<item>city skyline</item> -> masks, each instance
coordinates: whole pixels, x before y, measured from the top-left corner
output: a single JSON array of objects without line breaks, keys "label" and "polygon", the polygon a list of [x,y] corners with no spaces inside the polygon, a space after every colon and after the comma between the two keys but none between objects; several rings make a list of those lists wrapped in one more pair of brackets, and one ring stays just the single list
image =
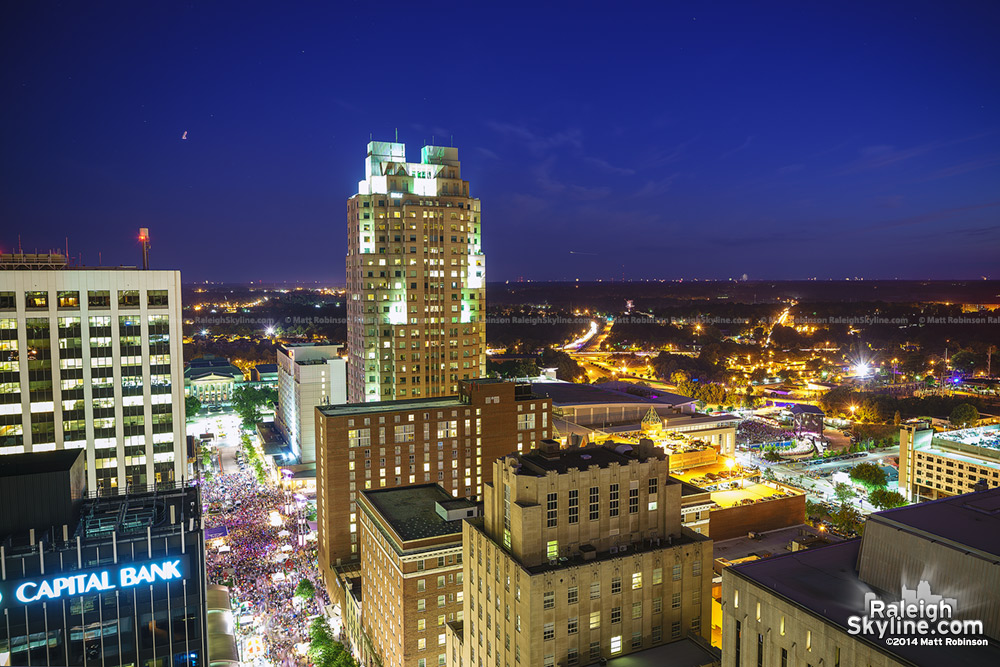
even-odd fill
[{"label": "city skyline", "polygon": [[[995,277],[1000,139],[994,113],[999,93],[989,82],[999,56],[990,34],[998,9],[981,2],[954,9],[890,4],[831,9],[795,6],[644,9],[633,5],[612,15],[533,8],[531,21],[487,5],[463,8],[462,16],[407,6],[265,13],[263,5],[198,8],[54,8],[36,4],[8,10],[4,39],[7,137],[2,165],[2,251],[64,248],[91,265],[140,262],[135,228],[151,228],[153,268],[178,268],[186,280],[344,282],[343,204],[360,177],[364,146],[370,139],[462,147],[465,172],[494,232],[483,239],[492,281],[515,280],[687,278],[939,278]],[[393,98],[408,101],[405,111],[370,94],[364,73],[387,73]],[[396,24],[408,27],[384,48],[366,45],[366,35],[390,33]],[[311,243],[273,243],[275,238],[310,239]]]}]

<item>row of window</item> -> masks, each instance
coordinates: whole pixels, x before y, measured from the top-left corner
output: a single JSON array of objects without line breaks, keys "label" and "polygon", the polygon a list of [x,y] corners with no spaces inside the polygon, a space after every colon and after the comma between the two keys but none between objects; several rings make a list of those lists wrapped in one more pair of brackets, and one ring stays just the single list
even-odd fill
[{"label": "row of window", "polygon": [[[26,310],[47,310],[50,306],[51,295],[47,290],[24,291],[24,302]],[[79,309],[81,301],[80,290],[60,290],[55,293],[55,303],[59,309]],[[112,290],[88,290],[87,295],[87,304],[90,309],[109,309],[112,304]],[[117,290],[118,306],[124,308],[138,308],[141,304],[141,290]],[[148,307],[167,307],[169,303],[168,290],[146,290],[146,303]],[[17,306],[16,291],[0,291],[0,310],[16,310]]]}]

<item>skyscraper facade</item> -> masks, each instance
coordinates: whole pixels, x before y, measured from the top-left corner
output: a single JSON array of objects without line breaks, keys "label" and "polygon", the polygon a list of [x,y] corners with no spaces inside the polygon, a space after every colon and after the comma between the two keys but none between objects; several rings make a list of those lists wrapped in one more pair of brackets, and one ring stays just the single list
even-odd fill
[{"label": "skyscraper facade", "polygon": [[468,181],[462,180],[456,147],[423,146],[420,163],[407,163],[404,143],[369,142],[364,177],[359,183],[358,193],[348,200],[348,252],[346,260],[348,299],[348,401],[363,402],[456,395],[459,381],[481,377],[485,363],[485,258],[483,254],[479,200],[470,196]]},{"label": "skyscraper facade", "polygon": [[86,450],[87,488],[97,491],[181,481],[187,472],[182,349],[180,272],[173,271],[147,271],[124,268],[68,268],[62,255],[0,255],[0,455],[70,449]]}]

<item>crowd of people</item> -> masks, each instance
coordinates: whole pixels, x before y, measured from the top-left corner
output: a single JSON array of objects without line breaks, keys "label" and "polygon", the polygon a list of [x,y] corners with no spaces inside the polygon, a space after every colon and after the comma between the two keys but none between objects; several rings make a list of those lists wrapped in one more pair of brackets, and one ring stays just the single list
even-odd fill
[{"label": "crowd of people", "polygon": [[736,442],[741,445],[765,444],[788,441],[795,438],[795,432],[780,427],[762,419],[751,417],[740,422],[737,427]]},{"label": "crowd of people", "polygon": [[[228,527],[228,536],[222,539],[222,544],[208,546],[206,567],[209,584],[229,585],[237,616],[252,616],[254,621],[239,625],[241,656],[247,662],[258,658],[263,664],[296,667],[309,665],[308,658],[296,649],[297,645],[308,641],[309,620],[321,613],[329,602],[316,570],[317,556],[315,542],[299,538],[308,531],[303,506],[290,492],[260,483],[250,470],[233,466],[205,482],[202,501],[210,508],[221,509],[219,513],[209,512],[206,516],[206,530],[220,526]],[[315,595],[305,599],[295,597],[296,587],[305,578],[314,583]],[[275,511],[281,517],[281,526],[271,519]]]}]

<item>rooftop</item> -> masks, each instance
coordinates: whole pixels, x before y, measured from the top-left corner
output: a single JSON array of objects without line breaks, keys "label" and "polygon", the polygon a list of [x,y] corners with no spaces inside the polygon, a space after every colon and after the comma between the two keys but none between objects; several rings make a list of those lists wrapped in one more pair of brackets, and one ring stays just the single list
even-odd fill
[{"label": "rooftop", "polygon": [[801,414],[811,414],[826,415],[819,407],[805,404],[795,404],[790,408],[790,412],[794,415]]},{"label": "rooftop", "polygon": [[446,521],[436,512],[436,503],[452,502],[457,500],[437,484],[424,484],[388,489],[362,491],[362,494],[402,540],[407,541],[451,535],[457,535],[459,540],[462,532],[462,521]]},{"label": "rooftop", "polygon": [[956,496],[894,509],[872,514],[868,520],[887,524],[908,532],[920,533],[937,541],[946,542],[966,551],[973,550],[988,555],[992,561],[1000,556],[1000,487],[989,490]]},{"label": "rooftop", "polygon": [[607,404],[641,404],[669,406],[694,402],[692,398],[666,392],[659,392],[655,394],[656,398],[648,398],[610,389],[602,388],[590,385],[564,382],[533,382],[530,387],[535,395],[552,399],[554,404],[560,406],[568,405]]},{"label": "rooftop", "polygon": [[47,452],[23,453],[0,456],[0,478],[40,474],[58,471],[69,471],[79,457],[83,455],[84,449],[67,449]]},{"label": "rooftop", "polygon": [[666,665],[673,667],[702,667],[706,665],[717,663],[720,659],[719,652],[689,638],[679,640],[657,646],[612,659],[607,662],[608,667],[662,667]]},{"label": "rooftop", "polygon": [[[625,465],[634,460],[644,461],[647,457],[640,457],[633,446],[628,444],[619,444],[613,449],[602,446],[594,446],[560,449],[549,454],[537,449],[516,456],[521,464],[518,474],[525,475],[543,476],[551,470],[563,475],[571,469],[584,470],[593,465],[605,468],[614,463]],[[666,457],[660,450],[656,450],[656,458],[662,460]]]},{"label": "rooftop", "polygon": [[[866,608],[865,593],[873,592],[885,599],[885,594],[860,581],[855,569],[861,543],[860,538],[837,544],[758,560],[728,568],[732,574],[760,585],[802,609],[833,624],[846,632],[848,617],[863,614]],[[1000,664],[1000,647],[995,645],[967,647],[953,646],[894,646],[889,650],[881,643],[867,640],[864,635],[858,635],[858,639],[867,643],[880,652],[894,656],[911,665],[936,665],[991,666]]]},{"label": "rooftop", "polygon": [[838,542],[843,541],[835,536],[830,536],[810,526],[803,524],[765,532],[757,533],[760,539],[754,539],[747,536],[739,537],[721,541],[715,541],[713,545],[713,554],[715,558],[724,558],[731,561],[754,555],[763,558],[786,553],[791,542],[812,537],[823,537]]},{"label": "rooftop", "polygon": [[463,406],[468,407],[458,396],[383,401],[353,404],[341,404],[322,406],[317,407],[324,416],[333,417],[408,411],[413,411],[459,407]]}]

